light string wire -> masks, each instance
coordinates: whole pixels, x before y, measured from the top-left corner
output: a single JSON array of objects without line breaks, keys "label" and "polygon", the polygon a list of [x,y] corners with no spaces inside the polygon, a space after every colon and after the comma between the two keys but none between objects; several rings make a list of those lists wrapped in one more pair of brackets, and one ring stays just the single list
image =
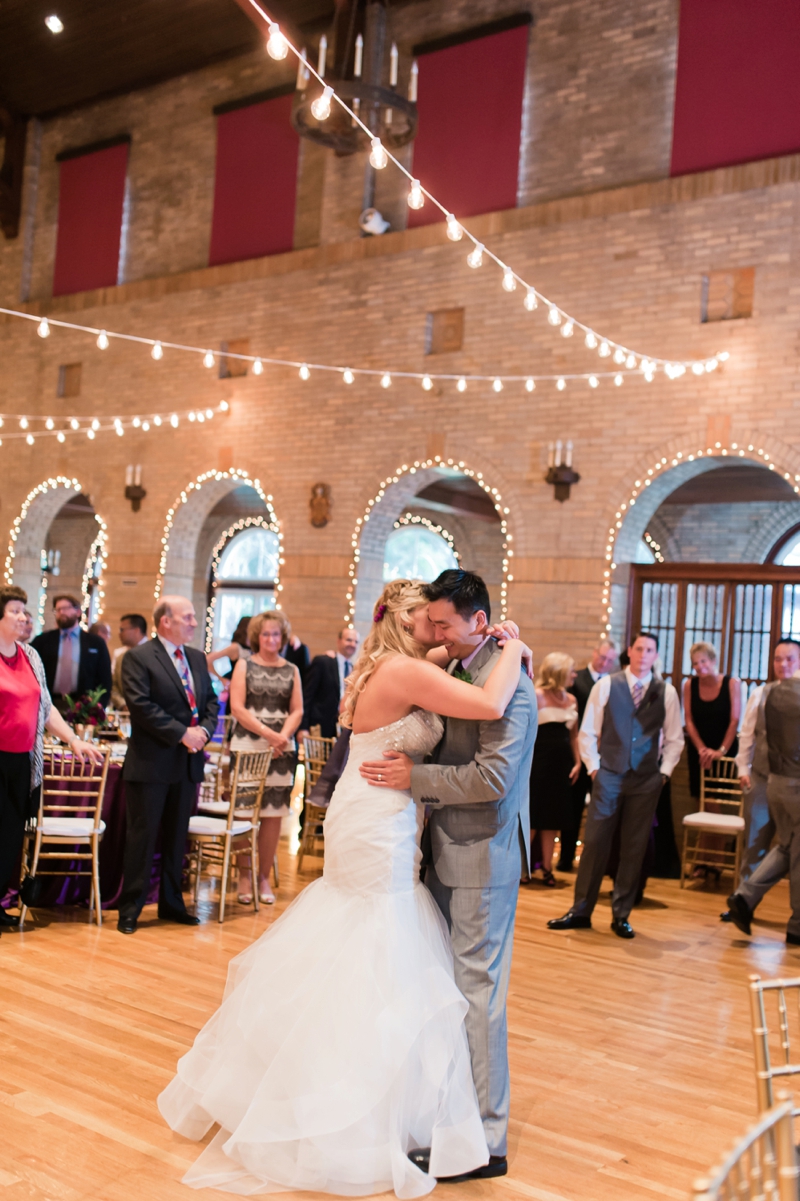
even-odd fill
[{"label": "light string wire", "polygon": [[354,126],[359,127],[369,138],[374,150],[380,150],[384,165],[390,160],[410,184],[409,204],[413,193],[413,208],[421,208],[426,197],[446,218],[450,240],[459,241],[464,234],[474,247],[468,258],[469,266],[480,267],[484,255],[495,263],[503,273],[502,287],[509,292],[516,290],[518,284],[525,290],[525,305],[530,311],[538,308],[539,301],[547,308],[550,325],[561,326],[562,335],[569,338],[577,329],[585,335],[587,349],[596,349],[601,359],[612,355],[619,364],[625,362],[630,369],[638,365],[646,376],[661,366],[668,378],[676,378],[690,369],[698,375],[717,366],[717,360],[729,358],[726,351],[704,362],[692,359],[670,360],[657,356],[647,356],[597,332],[591,327],[575,318],[529,283],[489,249],[429,191],[412,174],[383,144],[354,111],[314,67],[305,54],[299,51],[257,0],[248,0],[249,4],[269,26],[270,40],[277,39],[291,51],[302,65],[304,72],[317,80],[329,102],[333,99],[348,114]]}]

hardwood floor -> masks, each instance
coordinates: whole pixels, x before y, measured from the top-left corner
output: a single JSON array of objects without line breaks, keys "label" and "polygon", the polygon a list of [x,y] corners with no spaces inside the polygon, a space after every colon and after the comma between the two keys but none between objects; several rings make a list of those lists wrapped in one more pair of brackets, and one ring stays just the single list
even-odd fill
[{"label": "hardwood floor", "polygon": [[[488,1201],[519,1197],[536,1201],[626,1201],[630,1198],[688,1198],[693,1180],[722,1156],[755,1118],[755,1088],[746,989],[747,973],[800,975],[800,950],[783,942],[788,900],[785,883],[766,898],[751,941],[717,919],[726,893],[678,889],[677,882],[651,881],[646,903],[632,915],[637,939],[624,943],[610,933],[608,903],[603,899],[595,914],[595,930],[560,934],[546,930],[545,921],[569,908],[572,877],[554,893],[534,884],[521,890],[509,1006],[512,1110],[509,1176],[498,1181],[458,1186],[458,1195]],[[111,913],[101,931],[87,924],[86,911],[38,911],[26,932],[0,937],[0,1201],[177,1201],[221,1195],[189,1192],[179,1179],[197,1154],[197,1145],[173,1135],[161,1120],[154,1099],[172,1076],[176,1062],[220,1000],[228,961],[272,922],[316,871],[305,871],[298,884],[294,861],[282,846],[280,903],[256,916],[233,905],[232,917],[219,927],[212,897],[200,902],[204,925],[195,930],[159,923],[150,907],[135,937],[120,936]],[[456,1195],[454,1186],[440,1185],[436,1195]]]}]

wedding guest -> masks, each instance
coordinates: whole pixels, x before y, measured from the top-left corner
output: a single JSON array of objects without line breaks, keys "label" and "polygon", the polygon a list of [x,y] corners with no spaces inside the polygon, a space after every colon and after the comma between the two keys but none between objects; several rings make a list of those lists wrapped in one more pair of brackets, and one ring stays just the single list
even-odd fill
[{"label": "wedding guest", "polygon": [[122,660],[122,690],[130,715],[131,733],[123,770],[126,798],[126,835],[122,892],[120,896],[118,931],[133,934],[146,901],[157,834],[161,829],[161,874],[158,917],[186,925],[199,925],[199,919],[186,911],[181,889],[183,862],[189,821],[204,773],[203,748],[214,733],[219,708],[203,653],[187,645],[196,633],[197,621],[191,601],[178,595],[161,597],[152,615],[156,637],[128,650]]},{"label": "wedding guest", "polygon": [[122,660],[126,651],[147,641],[147,622],[142,614],[124,614],[120,619],[118,632],[121,645],[115,649],[112,658],[112,704],[117,710],[125,707],[124,697],[122,693],[121,672]]},{"label": "wedding guest", "polygon": [[66,708],[65,696],[69,695],[74,699],[99,687],[103,689],[98,699],[104,707],[108,702],[112,686],[110,657],[106,641],[97,635],[80,629],[81,607],[78,599],[69,594],[59,594],[53,597],[53,607],[57,628],[38,635],[30,644],[40,655],[45,671],[47,682],[53,701],[60,710]]},{"label": "wedding guest", "polygon": [[33,618],[27,607],[24,611],[24,618],[25,620],[22,635],[18,640],[21,643],[25,644],[29,643],[33,633]]},{"label": "wedding guest", "polygon": [[308,646],[301,641],[299,637],[292,632],[291,624],[287,617],[286,621],[288,633],[287,640],[280,652],[281,656],[298,668],[301,678],[304,682],[310,665],[310,654]]},{"label": "wedding guest", "polygon": [[573,785],[579,776],[581,764],[578,742],[577,702],[568,689],[575,679],[574,662],[570,656],[556,652],[546,656],[541,664],[535,686],[538,714],[538,730],[530,774],[530,814],[532,843],[537,830],[540,836],[544,885],[552,888],[556,886],[552,863],[556,835],[569,813]]},{"label": "wedding guest", "polygon": [[[233,668],[240,659],[247,660],[252,653],[247,640],[247,633],[249,624],[252,619],[252,615],[246,615],[239,620],[232,635],[230,644],[206,655],[209,670],[221,681],[228,681],[231,677]],[[213,664],[222,659],[228,659],[231,666],[225,676],[221,675]]]},{"label": "wedding guest", "polygon": [[89,627],[88,633],[91,635],[96,635],[100,637],[105,641],[107,646],[110,646],[111,637],[112,635],[111,626],[105,622],[94,622]]},{"label": "wedding guest", "polygon": [[679,698],[673,686],[654,674],[653,667],[658,655],[658,639],[649,631],[637,634],[628,648],[629,667],[601,679],[592,687],[579,736],[581,755],[593,781],[592,799],[587,813],[584,846],[577,875],[573,906],[564,916],[547,922],[551,929],[591,928],[591,915],[596,904],[617,827],[621,828],[620,859],[612,896],[612,930],[619,938],[632,939],[636,934],[627,920],[639,887],[640,874],[661,789],[679,761],[684,742]]},{"label": "wedding guest", "polygon": [[304,713],[300,736],[308,735],[310,727],[319,725],[322,738],[335,737],[341,700],[344,694],[345,683],[352,670],[354,657],[358,648],[359,635],[353,628],[342,628],[338,634],[335,658],[325,654],[317,656],[312,660],[304,687]]},{"label": "wedding guest", "polygon": [[[74,756],[82,762],[87,755],[93,761],[102,762],[103,754],[98,748],[79,739],[52,704],[41,659],[36,650],[24,644],[27,594],[16,586],[2,586],[0,590],[0,899],[7,892],[19,860],[26,821],[31,815],[31,795],[41,783],[43,772],[43,737],[45,729],[70,747]],[[0,907],[0,929],[18,926],[20,918]]]},{"label": "wedding guest", "polygon": [[[582,761],[581,770],[571,789],[568,821],[560,831],[560,854],[556,871],[567,873],[572,871],[587,796],[591,791],[591,779]],[[568,691],[576,698],[578,715],[577,730],[581,726],[588,698],[595,683],[611,671],[617,658],[616,644],[611,639],[602,639],[593,650],[589,664],[577,672],[574,681]]]},{"label": "wedding guest", "polygon": [[[269,882],[269,875],[279,842],[282,818],[288,815],[296,763],[296,746],[294,736],[300,725],[303,714],[302,685],[298,668],[282,657],[280,651],[287,640],[288,621],[280,610],[268,610],[252,618],[247,629],[252,656],[247,660],[240,660],[234,668],[230,694],[231,711],[236,720],[230,750],[248,752],[272,748],[273,756],[263,795],[259,836],[259,899],[267,905],[276,901]],[[242,904],[253,903],[250,857],[239,854],[239,899]]]}]

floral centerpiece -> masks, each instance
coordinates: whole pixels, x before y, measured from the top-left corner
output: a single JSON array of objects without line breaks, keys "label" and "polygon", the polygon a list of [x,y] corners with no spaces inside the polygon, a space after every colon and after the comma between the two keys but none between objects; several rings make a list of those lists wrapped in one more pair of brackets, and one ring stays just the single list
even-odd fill
[{"label": "floral centerpiece", "polygon": [[103,726],[106,722],[106,712],[99,698],[106,691],[102,686],[98,687],[74,700],[68,694],[65,698],[68,707],[64,715],[65,720],[75,728],[76,732],[83,731],[89,732],[92,727]]}]

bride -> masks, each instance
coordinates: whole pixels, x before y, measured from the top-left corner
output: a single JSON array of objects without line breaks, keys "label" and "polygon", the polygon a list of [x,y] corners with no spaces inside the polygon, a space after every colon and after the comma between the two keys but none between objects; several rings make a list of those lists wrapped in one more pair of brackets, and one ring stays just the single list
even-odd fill
[{"label": "bride", "polygon": [[[350,680],[342,721],[352,727],[349,762],[334,792],[326,820],[324,872],[251,947],[230,962],[224,1001],[177,1066],[177,1074],[158,1099],[159,1110],[175,1132],[200,1141],[215,1122],[220,1128],[183,1180],[188,1185],[246,1195],[302,1189],[358,1197],[393,1190],[400,1199],[429,1194],[439,1178],[458,1175],[489,1162],[474,1084],[464,1023],[467,1003],[455,985],[449,936],[439,908],[419,879],[422,814],[407,792],[374,788],[359,776],[359,763],[395,748],[419,761],[441,740],[443,716],[489,721],[501,717],[517,686],[525,645],[509,640],[483,689],[453,678],[425,656],[436,640],[419,583],[400,579],[387,585],[374,611],[373,624]],[[431,1147],[430,1176],[412,1163],[407,1154],[418,1147]]]}]

